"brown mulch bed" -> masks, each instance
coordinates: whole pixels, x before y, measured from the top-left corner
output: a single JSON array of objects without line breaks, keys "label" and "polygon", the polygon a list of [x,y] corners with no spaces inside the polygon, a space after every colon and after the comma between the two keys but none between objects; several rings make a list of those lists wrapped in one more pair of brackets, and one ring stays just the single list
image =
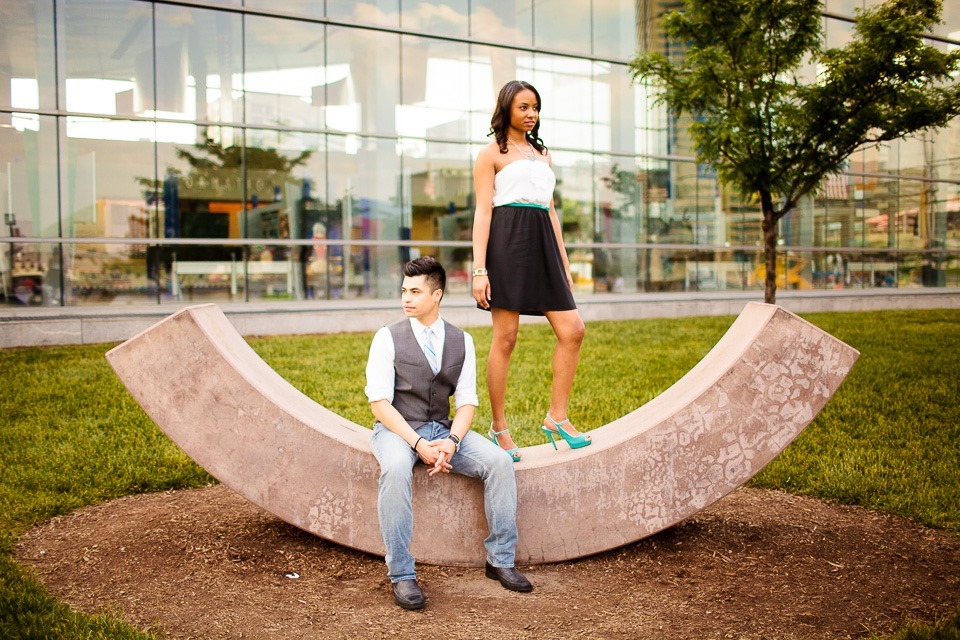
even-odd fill
[{"label": "brown mulch bed", "polygon": [[676,527],[625,547],[577,561],[523,568],[535,586],[533,594],[512,594],[484,577],[482,569],[418,566],[429,604],[424,611],[406,612],[394,606],[382,559],[323,541],[278,520],[221,485],[195,490],[131,496],[50,520],[21,537],[15,558],[33,571],[55,596],[80,611],[110,611],[135,626],[171,638],[389,638],[400,637],[463,638],[667,638],[808,639],[856,638],[891,632],[910,620],[932,621],[960,608],[960,538],[898,517],[772,491],[742,489]]}]

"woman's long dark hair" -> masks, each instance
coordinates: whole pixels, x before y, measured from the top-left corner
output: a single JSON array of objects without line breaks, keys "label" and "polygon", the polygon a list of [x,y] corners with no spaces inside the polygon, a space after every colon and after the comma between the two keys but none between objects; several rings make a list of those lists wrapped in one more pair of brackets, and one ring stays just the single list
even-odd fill
[{"label": "woman's long dark hair", "polygon": [[[507,132],[510,122],[510,117],[513,99],[521,90],[528,89],[532,91],[536,97],[536,102],[539,113],[541,105],[540,95],[534,86],[524,81],[514,80],[504,85],[500,91],[494,113],[491,120],[491,129],[488,135],[494,135],[502,154],[507,153]],[[541,154],[546,153],[546,147],[538,134],[540,121],[538,116],[537,122],[531,131],[525,134],[528,143]]]}]

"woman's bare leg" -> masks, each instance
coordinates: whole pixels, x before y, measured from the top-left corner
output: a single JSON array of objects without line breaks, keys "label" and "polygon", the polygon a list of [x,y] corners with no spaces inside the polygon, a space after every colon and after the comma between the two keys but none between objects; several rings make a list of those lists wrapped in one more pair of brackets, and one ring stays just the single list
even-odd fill
[{"label": "woman's bare leg", "polygon": [[[498,432],[508,428],[505,412],[505,400],[510,359],[517,340],[519,321],[519,312],[494,308],[491,311],[493,323],[493,337],[487,363],[487,380],[493,420],[493,429]],[[497,438],[498,443],[505,451],[516,446],[508,433]]]},{"label": "woman's bare leg", "polygon": [[[557,338],[552,365],[553,377],[549,415],[558,423],[568,418],[567,412],[570,394],[579,361],[581,347],[585,333],[585,326],[577,310],[548,312],[546,316],[552,327]],[[580,433],[569,423],[562,428],[570,435],[577,435]],[[553,431],[555,427],[545,419],[544,424]]]}]

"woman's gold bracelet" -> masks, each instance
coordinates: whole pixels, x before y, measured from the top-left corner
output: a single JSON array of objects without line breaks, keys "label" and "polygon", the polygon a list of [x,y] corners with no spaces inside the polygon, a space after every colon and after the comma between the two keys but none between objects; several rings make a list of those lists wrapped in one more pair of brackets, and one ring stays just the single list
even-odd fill
[{"label": "woman's gold bracelet", "polygon": [[487,276],[488,272],[486,268],[476,268],[478,269],[474,269],[472,273],[473,277],[483,276]]}]

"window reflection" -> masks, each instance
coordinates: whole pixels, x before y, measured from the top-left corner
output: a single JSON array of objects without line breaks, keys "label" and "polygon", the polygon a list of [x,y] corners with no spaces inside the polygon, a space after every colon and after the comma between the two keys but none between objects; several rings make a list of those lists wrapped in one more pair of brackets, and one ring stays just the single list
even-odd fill
[{"label": "window reflection", "polygon": [[[687,118],[676,120],[656,100],[658,89],[633,83],[627,64],[636,46],[662,49],[659,5],[628,0],[423,0],[306,1],[222,0],[149,3],[136,0],[57,0],[0,5],[0,37],[8,46],[0,72],[0,202],[5,202],[7,236],[89,238],[77,246],[11,242],[0,247],[1,294],[9,304],[76,304],[144,301],[395,297],[400,263],[418,253],[437,253],[448,267],[452,292],[469,286],[473,158],[487,137],[497,92],[510,79],[531,81],[543,96],[542,137],[551,150],[558,179],[556,199],[579,293],[762,288],[760,207],[719,186],[712,172],[694,162]],[[941,131],[856,152],[846,167],[780,222],[782,288],[943,286],[957,281],[956,259],[940,252],[960,250],[960,121]],[[844,46],[852,36],[849,20],[824,19],[826,47]],[[959,10],[949,3],[936,33],[957,39]],[[830,0],[827,10],[847,15],[876,1]],[[407,246],[343,247],[341,240],[408,242]],[[217,5],[243,6],[276,16],[217,10]],[[571,56],[533,52],[535,46],[570,52]],[[595,243],[638,244],[627,248],[577,246]],[[806,66],[800,77],[812,79],[817,68]],[[461,241],[465,246],[437,246],[440,241]],[[137,238],[124,245],[102,239]]]},{"label": "window reflection", "polygon": [[156,52],[157,110],[160,117],[215,122],[241,122],[243,114],[243,95],[241,19],[238,15],[185,7],[158,5],[156,9]]},{"label": "window reflection", "polygon": [[[326,139],[325,135],[253,130],[248,132],[247,161],[247,197],[249,204],[244,214],[243,232],[247,238],[310,239],[322,241],[328,239],[327,227],[332,209],[326,199],[326,184],[316,178],[326,175]],[[255,264],[252,270],[248,267],[249,297],[283,298],[296,299],[329,297],[327,247],[319,243],[312,246],[254,245],[249,252],[249,260]]]},{"label": "window reflection", "polygon": [[595,0],[592,4],[593,14],[592,19],[593,31],[592,38],[594,55],[603,58],[609,58],[617,60],[629,60],[634,56],[638,46],[638,24],[636,12],[638,4],[635,0]]},{"label": "window reflection", "polygon": [[[67,118],[63,123],[62,137],[66,142],[62,181],[62,231],[65,236],[75,238],[142,238],[157,234],[156,224],[155,171],[152,143],[132,136],[131,132],[154,127],[153,123],[79,118]],[[79,303],[108,303],[118,296],[125,297],[133,290],[144,291],[150,286],[150,275],[146,260],[146,246],[91,242],[73,247],[67,254],[65,273],[70,298]],[[82,135],[91,129],[108,133],[103,139]]]},{"label": "window reflection", "polygon": [[569,2],[565,0],[533,0],[534,10],[534,23],[535,47],[575,52],[591,51],[591,29],[590,2]]},{"label": "window reflection", "polygon": [[471,0],[471,37],[482,41],[519,46],[531,46],[533,29],[532,18],[532,0]]},{"label": "window reflection", "polygon": [[[560,220],[565,243],[592,242],[594,233],[593,154],[564,151],[553,149],[551,154],[557,181],[554,193],[554,205]],[[574,277],[575,289],[582,291],[592,290],[593,285],[592,263],[593,259],[592,252],[587,249],[568,249],[571,272]]]},{"label": "window reflection", "polygon": [[593,150],[593,106],[595,101],[609,101],[609,85],[594,82],[595,67],[606,67],[603,63],[565,59],[555,56],[537,55],[531,60],[520,60],[522,64],[533,63],[532,82],[540,94],[542,101],[542,117],[541,136],[549,146],[588,151]]},{"label": "window reflection", "polygon": [[414,3],[407,2],[403,3],[403,11],[401,17],[401,25],[403,29],[424,33],[462,38],[468,37],[468,0],[435,0],[431,1],[419,0]]},{"label": "window reflection", "polygon": [[[395,141],[353,136],[329,136],[328,195],[333,212],[327,230],[330,239],[378,240],[401,240],[406,232],[401,225],[400,162]],[[400,264],[409,252],[401,248],[378,252],[366,247],[331,248],[331,267],[335,276],[331,282],[330,298],[342,298],[360,296],[391,297],[396,295]]]},{"label": "window reflection", "polygon": [[328,17],[340,20],[344,20],[359,24],[398,28],[400,20],[400,0],[326,0],[326,12]]},{"label": "window reflection", "polygon": [[155,111],[154,78],[154,51],[152,45],[152,10],[150,4],[117,0],[105,0],[97,5],[96,11],[91,11],[89,3],[76,0],[58,0],[57,8],[59,43],[61,53],[63,81],[61,89],[62,107],[73,112],[115,115],[134,115]]},{"label": "window reflection", "polygon": [[490,123],[500,89],[511,80],[532,81],[531,57],[527,54],[493,47],[473,45],[470,48],[471,98],[472,114],[471,114],[469,139],[476,142],[489,141]]},{"label": "window reflection", "polygon": [[277,125],[287,127],[324,128],[323,108],[327,103],[328,88],[335,98],[345,80],[348,69],[342,65],[337,68],[327,67],[325,59],[324,25],[297,21],[249,16],[245,25],[245,59],[246,119],[248,123]]},{"label": "window reflection", "polygon": [[405,36],[403,40],[402,103],[397,108],[396,120],[398,134],[403,137],[464,139],[467,133],[470,109],[475,106],[471,98],[476,94],[467,45]]},{"label": "window reflection", "polygon": [[[60,235],[60,225],[56,214],[59,189],[57,184],[56,149],[56,123],[53,117],[24,114],[15,118],[12,126],[0,127],[0,203],[3,213],[0,235],[12,237],[56,237]],[[37,245],[11,241],[0,244],[0,293],[6,304],[56,304],[59,300],[59,258],[54,245]]]},{"label": "window reflection", "polygon": [[327,35],[328,66],[338,78],[326,84],[326,123],[328,128],[347,133],[373,132],[392,135],[396,133],[396,105],[400,103],[399,89],[400,65],[400,37],[395,34],[328,26]]},{"label": "window reflection", "polygon": [[466,145],[429,142],[423,141],[423,153],[403,154],[403,184],[402,235],[409,229],[409,237],[415,242],[410,254],[428,254],[437,256],[447,268],[448,291],[466,293],[468,289],[472,256],[470,247],[437,247],[428,241],[435,240],[470,242],[472,238],[472,226],[474,211],[472,167],[473,160]]},{"label": "window reflection", "polygon": [[628,68],[624,65],[611,65],[604,64],[595,66],[594,86],[598,89],[594,97],[593,110],[595,120],[593,138],[596,151],[629,154],[635,153],[637,125],[635,119],[637,88],[633,86]]},{"label": "window reflection", "polygon": [[[4,63],[0,65],[0,106],[26,110],[55,108],[55,98],[56,80],[54,72],[53,7],[51,3],[5,2],[0,4],[0,42],[14,44],[5,46]],[[0,124],[11,124],[11,114],[0,113]]]},{"label": "window reflection", "polygon": [[[593,242],[630,243],[646,242],[642,212],[642,189],[635,160],[628,157],[598,157],[595,167],[597,200],[596,204],[597,222]],[[635,251],[603,249],[593,249],[593,274],[595,292],[637,292],[641,252]]]}]

